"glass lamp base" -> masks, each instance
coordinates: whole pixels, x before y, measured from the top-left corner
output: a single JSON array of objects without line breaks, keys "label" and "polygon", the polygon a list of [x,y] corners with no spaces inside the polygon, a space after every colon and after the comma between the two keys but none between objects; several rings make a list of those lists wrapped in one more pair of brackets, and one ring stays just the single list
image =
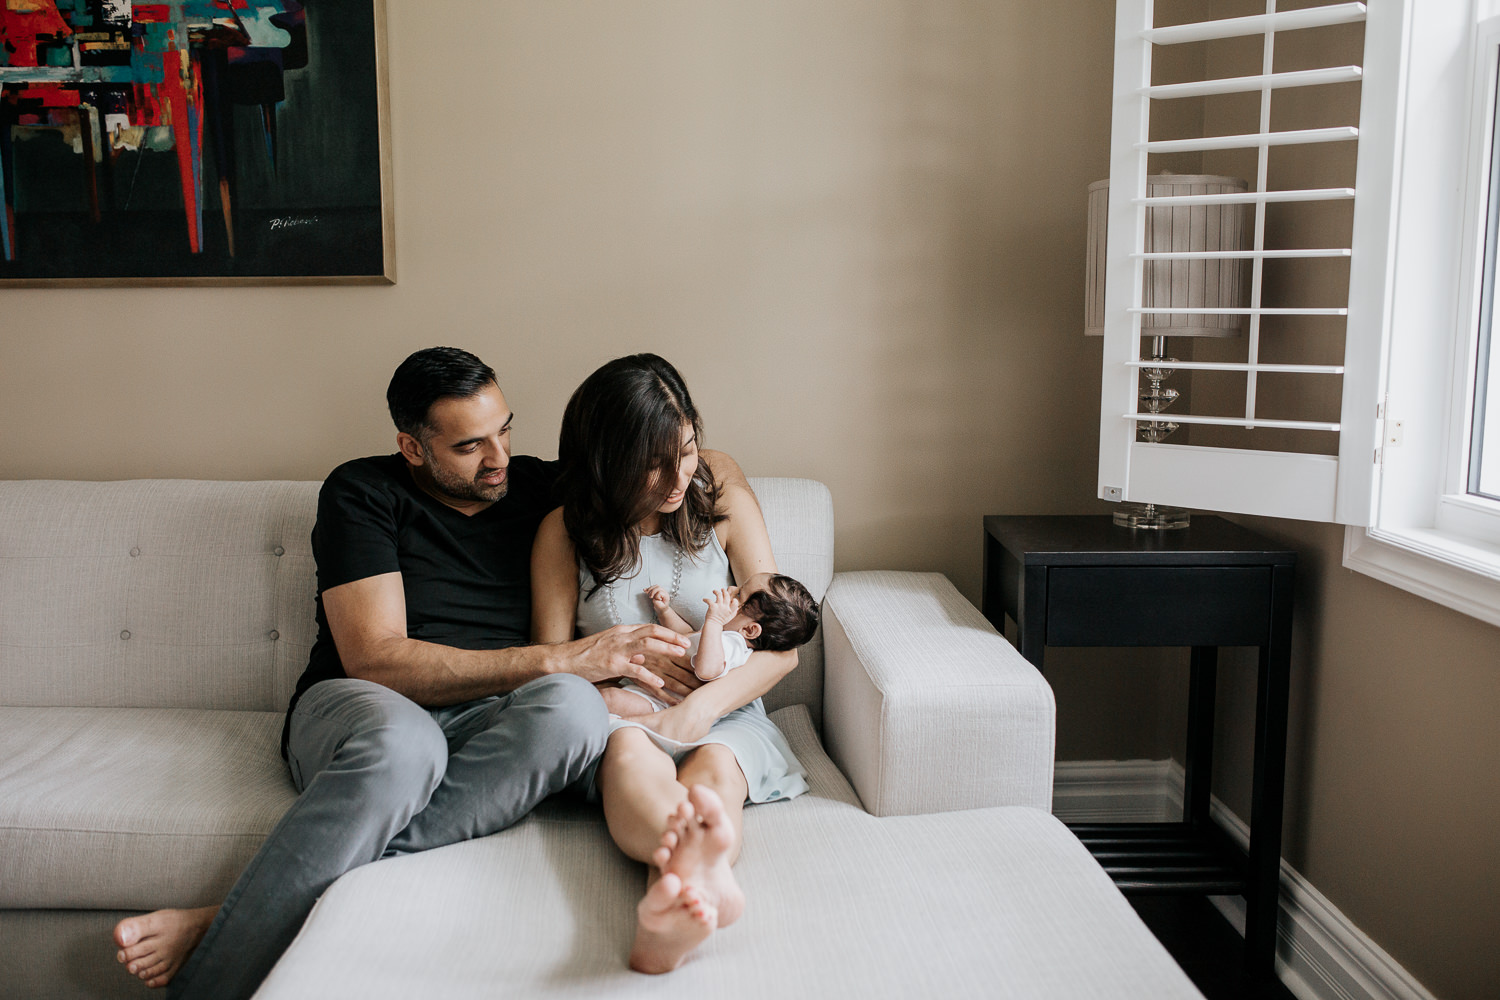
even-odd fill
[{"label": "glass lamp base", "polygon": [[1186,528],[1190,522],[1189,512],[1182,508],[1130,502],[1124,502],[1113,514],[1113,521],[1116,525],[1138,529],[1164,530]]}]

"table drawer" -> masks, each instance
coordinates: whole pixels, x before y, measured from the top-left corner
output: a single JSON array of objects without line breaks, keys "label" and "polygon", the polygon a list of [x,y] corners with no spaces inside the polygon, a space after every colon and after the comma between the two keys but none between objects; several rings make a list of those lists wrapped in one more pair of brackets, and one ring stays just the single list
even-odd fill
[{"label": "table drawer", "polygon": [[1267,641],[1270,617],[1271,569],[1267,567],[1150,566],[1146,567],[1051,567],[1047,581],[1047,644],[1059,646],[1123,646],[1260,645]]}]

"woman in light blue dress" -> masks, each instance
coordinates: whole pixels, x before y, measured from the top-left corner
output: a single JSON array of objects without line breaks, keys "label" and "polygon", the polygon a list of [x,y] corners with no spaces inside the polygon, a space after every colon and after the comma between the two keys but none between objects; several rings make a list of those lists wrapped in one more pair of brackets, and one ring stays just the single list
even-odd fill
[{"label": "woman in light blue dress", "polygon": [[[609,362],[584,381],[567,405],[559,446],[561,506],[540,527],[533,555],[533,634],[537,642],[559,642],[612,628],[656,621],[646,588],[655,584],[668,591],[673,609],[700,628],[711,591],[777,570],[762,515],[742,472],[729,456],[697,448],[702,425],[681,377],[666,360],[646,353]],[[652,865],[650,885],[638,908],[638,927],[630,965],[642,972],[669,972],[716,929],[734,922],[745,903],[730,867],[740,851],[744,803],[779,801],[807,790],[802,769],[759,699],[796,665],[795,652],[757,651],[745,665],[710,683],[699,682],[683,657],[650,659],[644,665],[664,682],[660,697],[674,704],[653,714],[612,720],[613,730],[589,791],[601,800],[611,834],[626,855]]]}]

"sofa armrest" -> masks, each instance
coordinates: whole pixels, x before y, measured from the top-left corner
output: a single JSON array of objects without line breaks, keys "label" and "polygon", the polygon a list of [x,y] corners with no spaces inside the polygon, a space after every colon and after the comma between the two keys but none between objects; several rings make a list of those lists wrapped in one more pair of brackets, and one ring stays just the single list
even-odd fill
[{"label": "sofa armrest", "polygon": [[824,737],[829,754],[852,783],[867,810],[877,816],[927,813],[1006,805],[1024,805],[1051,811],[1056,708],[1051,688],[1042,677],[940,573],[878,572],[836,573],[822,606],[825,644]]}]

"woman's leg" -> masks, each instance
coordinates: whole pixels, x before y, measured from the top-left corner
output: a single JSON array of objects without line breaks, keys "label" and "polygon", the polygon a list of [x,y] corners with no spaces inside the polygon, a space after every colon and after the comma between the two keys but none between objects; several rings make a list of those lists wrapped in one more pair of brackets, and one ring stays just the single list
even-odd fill
[{"label": "woman's leg", "polygon": [[[731,751],[719,745],[704,746],[684,760],[681,771],[638,729],[624,728],[612,735],[596,779],[612,837],[627,855],[651,864],[647,893],[637,906],[638,928],[630,959],[632,969],[657,974],[675,969],[715,928],[734,922],[744,909],[743,895],[729,868],[738,853],[742,805],[747,786]],[[724,796],[734,805],[725,807]]]},{"label": "woman's leg", "polygon": [[678,782],[675,765],[670,757],[653,743],[643,730],[628,726],[611,734],[597,772],[596,781],[611,836],[624,853],[636,860],[649,863],[661,842],[670,818],[687,798],[687,789]]},{"label": "woman's leg", "polygon": [[733,832],[734,842],[727,861],[732,865],[738,858],[743,837],[743,807],[748,795],[748,783],[732,750],[723,744],[706,744],[689,754],[677,768],[677,780],[685,789],[699,784],[711,788],[722,802],[724,812]]},{"label": "woman's leg", "polygon": [[[651,865],[654,854],[663,848],[669,826],[695,814],[687,789],[678,782],[674,762],[640,730],[632,727],[617,730],[610,738],[596,778],[611,836],[626,855]],[[676,968],[717,926],[717,911],[698,888],[686,885],[678,874],[664,874],[653,864],[649,871],[647,891],[637,906],[637,932],[630,958],[631,968],[644,973],[664,973]]]},{"label": "woman's leg", "polygon": [[725,927],[736,921],[744,910],[744,895],[730,869],[740,854],[743,837],[743,807],[749,787],[733,751],[723,744],[706,744],[689,754],[677,768],[677,781],[688,790],[689,810],[680,807],[661,843],[668,856],[655,858],[664,872],[677,874],[685,884],[696,888],[717,907],[716,926]]}]

